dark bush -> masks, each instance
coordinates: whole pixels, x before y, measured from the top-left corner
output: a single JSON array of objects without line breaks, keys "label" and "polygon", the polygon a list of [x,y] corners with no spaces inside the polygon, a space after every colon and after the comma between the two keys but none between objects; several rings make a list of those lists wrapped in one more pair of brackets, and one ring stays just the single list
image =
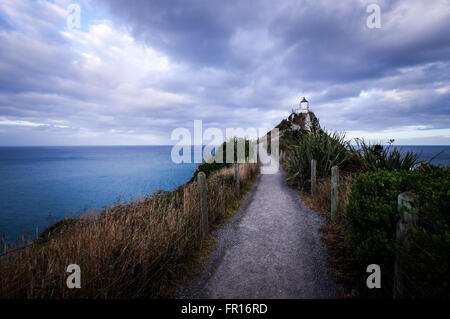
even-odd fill
[{"label": "dark bush", "polygon": [[[192,176],[191,181],[195,179],[199,172],[204,172],[207,178],[212,172],[219,170],[224,167],[228,166],[231,164],[226,162],[226,153],[227,143],[231,143],[234,141],[229,141],[224,143],[217,149],[221,152],[217,152],[215,156],[217,156],[222,153],[222,160],[220,161],[214,159],[211,163],[205,162],[199,165],[194,173],[193,178]],[[243,139],[239,139],[234,142],[234,161],[238,160],[238,155],[237,144]],[[249,156],[250,141],[245,139],[245,157]],[[243,160],[240,157],[239,160]]]},{"label": "dark bush", "polygon": [[419,158],[419,154],[409,151],[405,152],[394,146],[393,145],[394,140],[390,140],[387,146],[383,146],[379,144],[370,145],[361,139],[356,139],[357,146],[354,150],[358,155],[362,171],[367,171],[386,170],[390,171],[409,170],[420,164]]},{"label": "dark bush", "polygon": [[203,172],[206,174],[207,178],[211,173],[229,165],[230,164],[224,163],[219,163],[213,162],[211,163],[203,163],[198,166],[191,180],[192,180],[196,179],[199,172]]},{"label": "dark bush", "polygon": [[414,235],[415,243],[427,251],[433,258],[434,262],[430,264],[429,255],[425,258],[412,248],[410,252],[410,276],[415,278],[412,292],[418,297],[432,294],[432,289],[439,287],[440,295],[449,294],[448,276],[436,272],[437,267],[445,272],[449,271],[450,256],[449,199],[450,173],[448,168],[439,167],[428,165],[424,165],[412,171],[391,172],[384,170],[364,173],[357,176],[351,189],[346,218],[350,225],[349,242],[355,249],[355,262],[360,265],[362,269],[373,263],[380,265],[387,294],[391,293],[395,258],[395,254],[399,249],[396,244],[396,225],[401,216],[397,209],[397,198],[400,193],[410,191],[415,195],[418,205],[420,219],[427,224],[420,223],[417,231]]},{"label": "dark bush", "polygon": [[[303,131],[299,131],[300,133],[294,133],[285,136],[281,147],[287,151],[287,158],[284,166],[289,176],[287,179],[303,188],[304,186],[306,190],[310,188],[311,160],[315,159],[317,163],[317,177],[320,178],[330,176],[332,166],[337,165],[344,171],[351,170],[352,159],[354,156],[349,142],[345,140],[345,134],[337,132],[331,133],[324,131],[318,134],[308,134]],[[299,136],[294,135],[299,134]]]}]

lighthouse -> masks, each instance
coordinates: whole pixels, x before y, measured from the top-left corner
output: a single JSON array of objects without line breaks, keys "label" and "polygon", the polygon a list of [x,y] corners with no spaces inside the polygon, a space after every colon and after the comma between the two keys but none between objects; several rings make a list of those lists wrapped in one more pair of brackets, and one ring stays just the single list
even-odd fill
[{"label": "lighthouse", "polygon": [[324,131],[320,128],[319,120],[315,115],[309,108],[309,103],[305,96],[303,98],[295,109],[293,108],[291,113],[287,119],[282,121],[277,127],[281,129],[287,129],[293,132],[298,131],[302,134],[304,133],[311,134],[318,134]]},{"label": "lighthouse", "polygon": [[303,98],[300,102],[299,107],[298,107],[296,112],[297,114],[304,113],[308,113],[309,111],[309,103],[304,96]]}]

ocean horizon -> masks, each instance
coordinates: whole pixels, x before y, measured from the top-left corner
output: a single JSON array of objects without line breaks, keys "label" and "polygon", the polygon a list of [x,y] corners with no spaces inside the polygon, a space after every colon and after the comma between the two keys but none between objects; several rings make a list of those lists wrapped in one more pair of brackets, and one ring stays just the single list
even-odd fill
[{"label": "ocean horizon", "polygon": [[64,218],[79,216],[83,211],[98,209],[111,206],[120,201],[125,203],[150,194],[157,190],[170,191],[190,180],[198,164],[174,164],[170,157],[172,146],[65,146],[25,147],[0,147],[0,235],[4,235],[9,243],[26,232],[35,233]]},{"label": "ocean horizon", "polygon": [[[75,217],[87,210],[93,210],[111,206],[118,202],[127,202],[147,196],[157,190],[170,191],[190,180],[199,163],[190,163],[174,164],[170,156],[173,145],[133,146],[105,146],[10,146],[0,147],[0,235],[4,235],[9,243],[25,233],[34,237],[36,230],[41,231],[50,225],[66,217]],[[432,161],[433,164],[446,166],[450,164],[450,146],[397,145],[402,151],[412,151],[420,154],[420,160],[427,161],[435,157]]]}]

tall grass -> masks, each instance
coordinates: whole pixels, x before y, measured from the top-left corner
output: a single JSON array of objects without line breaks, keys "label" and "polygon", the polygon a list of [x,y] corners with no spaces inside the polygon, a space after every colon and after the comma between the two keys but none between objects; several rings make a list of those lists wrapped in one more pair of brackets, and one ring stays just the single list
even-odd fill
[{"label": "tall grass", "polygon": [[[318,180],[315,190],[314,197],[309,198],[314,207],[322,213],[330,217],[331,205],[331,178],[329,177]],[[346,214],[346,207],[348,203],[349,197],[351,190],[351,186],[354,179],[352,174],[340,174],[339,181],[339,197],[337,213],[337,220],[340,221]]]},{"label": "tall grass", "polygon": [[324,132],[320,134],[303,134],[297,139],[292,141],[286,148],[287,156],[284,165],[289,176],[290,181],[302,187],[310,188],[311,162],[314,158],[317,162],[317,176],[320,178],[326,177],[330,175],[331,169],[334,165],[343,166],[348,165],[354,156],[351,151],[351,147],[348,141],[345,141],[345,134],[337,132],[332,133]]},{"label": "tall grass", "polygon": [[332,167],[336,165],[343,171],[356,173],[361,172],[381,170],[396,171],[413,169],[421,163],[418,159],[420,155],[410,151],[404,152],[392,145],[393,140],[389,141],[389,146],[383,146],[376,144],[372,145],[366,142],[362,139],[355,139],[356,143],[356,147],[351,145],[350,142],[345,140],[345,134],[338,132],[330,133],[325,131],[317,134],[309,134],[302,132],[287,133],[283,138],[281,145],[287,155],[285,158],[283,165],[289,175],[288,180],[302,188],[310,189],[311,159],[317,160],[317,178],[324,178],[330,176]]},{"label": "tall grass", "polygon": [[385,170],[392,171],[409,170],[414,168],[420,164],[419,158],[419,154],[410,151],[404,152],[393,146],[393,140],[389,141],[388,147],[377,144],[372,145],[366,142],[362,139],[356,139],[357,148],[355,149],[355,153],[359,155],[359,159],[363,170],[368,171]]},{"label": "tall grass", "polygon": [[[250,152],[250,148],[254,148],[255,146],[251,141],[244,138],[230,138],[219,146],[216,150],[215,154],[205,162],[199,165],[193,175],[192,180],[196,178],[199,172],[204,172],[207,177],[213,172],[221,169],[225,167],[230,167],[232,163],[227,162],[227,145],[233,145],[234,155],[234,160],[231,162],[242,162],[249,156]],[[238,151],[241,144],[243,147],[243,153]]]},{"label": "tall grass", "polygon": [[[62,227],[53,227],[35,244],[18,251],[0,257],[0,298],[122,298],[166,296],[168,287],[177,272],[183,268],[183,262],[192,252],[197,250],[202,240],[199,233],[200,218],[199,213],[197,182],[193,181],[180,187],[176,191],[156,193],[141,200],[107,209],[99,215],[86,215],[67,223]],[[208,204],[209,221],[211,225],[220,221],[241,196],[235,192],[233,170],[226,168],[212,174],[207,180]],[[67,289],[66,281],[68,274],[65,270],[69,264],[78,264],[81,269],[81,289]],[[240,181],[244,186],[249,184],[257,173],[257,164],[240,164]]]},{"label": "tall grass", "polygon": [[[418,154],[411,152],[403,152],[392,145],[393,140],[389,141],[389,146],[383,146],[376,144],[372,145],[361,139],[356,139],[356,147],[351,146],[349,142],[344,140],[344,135],[340,133],[328,133],[311,135],[297,133],[293,135],[288,134],[284,140],[282,146],[287,155],[283,164],[289,176],[289,180],[308,190],[310,185],[310,170],[312,158],[317,161],[317,173],[318,182],[314,192],[314,197],[309,196],[307,191],[302,193],[302,200],[310,207],[320,212],[326,217],[325,222],[321,229],[330,254],[330,260],[335,270],[334,274],[339,283],[343,283],[345,290],[344,295],[353,297],[366,290],[364,273],[362,276],[360,266],[355,263],[355,247],[349,244],[348,235],[351,230],[351,226],[347,220],[347,211],[351,198],[351,187],[359,173],[374,171],[405,171],[414,170],[420,163]],[[331,191],[331,168],[334,164],[340,167],[338,211],[337,220],[330,221]],[[363,211],[361,213],[370,215],[374,212]]]}]

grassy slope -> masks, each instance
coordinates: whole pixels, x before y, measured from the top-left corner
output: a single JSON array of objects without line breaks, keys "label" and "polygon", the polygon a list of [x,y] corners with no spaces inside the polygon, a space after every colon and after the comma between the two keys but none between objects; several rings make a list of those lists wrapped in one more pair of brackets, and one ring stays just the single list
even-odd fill
[{"label": "grassy slope", "polygon": [[[181,186],[175,191],[155,194],[139,201],[113,207],[96,216],[85,215],[79,219],[62,223],[57,227],[52,227],[45,232],[38,243],[22,250],[0,257],[0,297],[5,298],[121,298],[144,297],[170,297],[180,283],[192,276],[206,258],[214,245],[214,237],[210,235],[202,239],[198,231],[199,215],[197,184],[193,181]],[[224,168],[212,174],[207,178],[209,220],[211,229],[223,222],[237,209],[245,191],[253,181],[257,172],[257,164],[241,164],[240,175],[242,193],[235,194],[233,168]],[[68,289],[66,285],[67,266],[74,263],[81,267],[82,289]]]}]

